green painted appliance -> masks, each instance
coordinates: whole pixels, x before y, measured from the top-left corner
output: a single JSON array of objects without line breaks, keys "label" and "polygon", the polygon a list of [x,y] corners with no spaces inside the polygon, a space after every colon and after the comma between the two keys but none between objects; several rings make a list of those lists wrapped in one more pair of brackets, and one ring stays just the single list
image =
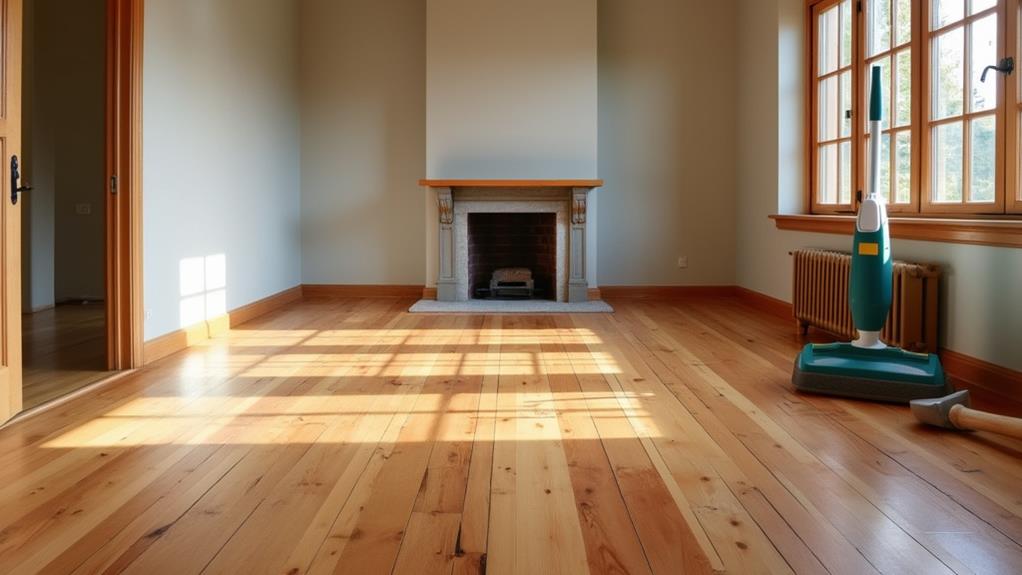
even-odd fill
[{"label": "green painted appliance", "polygon": [[873,66],[870,101],[870,151],[869,194],[861,203],[853,240],[850,291],[849,296],[853,319],[859,337],[851,343],[807,344],[796,359],[792,380],[797,389],[809,392],[891,402],[907,402],[914,399],[943,397],[953,391],[947,381],[938,357],[934,354],[920,354],[886,346],[879,338],[891,306],[893,269],[887,212],[884,198],[877,193],[882,111],[881,67]]}]

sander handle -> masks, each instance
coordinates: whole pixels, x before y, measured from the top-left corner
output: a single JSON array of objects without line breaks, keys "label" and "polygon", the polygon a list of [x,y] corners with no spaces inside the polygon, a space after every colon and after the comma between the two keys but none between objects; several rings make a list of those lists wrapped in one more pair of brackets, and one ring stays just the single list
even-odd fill
[{"label": "sander handle", "polygon": [[969,408],[961,404],[956,404],[949,409],[948,418],[956,428],[971,430],[987,431],[1015,438],[1022,439],[1022,419],[985,412]]}]

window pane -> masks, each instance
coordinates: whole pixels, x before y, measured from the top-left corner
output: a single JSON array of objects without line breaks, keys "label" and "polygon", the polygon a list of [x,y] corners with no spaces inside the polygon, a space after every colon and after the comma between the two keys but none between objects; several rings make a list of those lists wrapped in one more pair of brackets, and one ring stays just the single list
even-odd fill
[{"label": "window pane", "polygon": [[818,125],[818,141],[829,141],[838,138],[839,123],[838,100],[838,76],[833,76],[819,82],[818,105],[819,112]]},{"label": "window pane", "polygon": [[895,203],[911,203],[911,131],[903,131],[896,134],[895,161],[895,169],[896,173],[895,184],[896,189],[895,198]]},{"label": "window pane", "polygon": [[899,45],[905,44],[911,40],[911,23],[912,17],[911,8],[912,0],[896,0],[896,44]]},{"label": "window pane", "polygon": [[970,201],[977,202],[993,202],[995,198],[995,173],[996,155],[995,151],[996,131],[995,116],[985,116],[971,121],[971,140]]},{"label": "window pane", "polygon": [[[890,171],[890,163],[891,159],[890,152],[890,134],[881,134],[880,164],[879,168],[877,192],[888,201],[890,201],[890,188],[891,184]],[[872,155],[870,151],[870,145],[871,138],[867,137],[865,141],[866,148],[865,163],[867,178],[865,193],[870,193],[869,185],[870,179]]]},{"label": "window pane", "polygon": [[831,144],[820,147],[819,151],[818,166],[818,202],[825,204],[835,204],[837,199],[838,177],[838,144]]},{"label": "window pane", "polygon": [[971,23],[972,58],[971,67],[971,85],[972,95],[970,99],[971,112],[994,109],[997,99],[996,92],[998,74],[992,72],[988,75],[985,83],[979,81],[983,70],[988,65],[997,65],[997,15],[993,14]]},{"label": "window pane", "polygon": [[889,50],[891,46],[891,0],[871,0],[868,7],[868,11],[870,23],[869,28],[868,55],[871,56]]},{"label": "window pane", "polygon": [[963,131],[961,122],[955,122],[935,127],[933,133],[933,202],[960,202],[962,198],[963,152],[962,153]]},{"label": "window pane", "polygon": [[933,0],[931,5],[932,23],[931,22],[932,29],[937,29],[954,22],[961,20],[964,16],[964,0]]},{"label": "window pane", "polygon": [[911,51],[907,49],[900,52],[896,55],[897,76],[896,81],[896,91],[895,95],[896,103],[895,125],[900,127],[911,124],[912,104],[912,64]]},{"label": "window pane", "polygon": [[839,6],[835,6],[819,14],[818,31],[818,69],[820,76],[838,69],[838,52]]},{"label": "window pane", "polygon": [[840,76],[840,106],[838,111],[839,115],[841,137],[846,137],[851,136],[852,122],[849,114],[852,107],[852,100],[851,71],[845,71]]},{"label": "window pane", "polygon": [[[865,93],[868,97],[871,92],[872,75],[871,70],[874,65],[881,66],[882,90],[882,128],[886,130],[890,127],[891,121],[891,97],[892,75],[890,60],[890,56],[886,56],[868,64],[865,72],[866,84],[866,89]],[[868,114],[864,114],[864,120],[867,132],[869,128],[869,121]]]},{"label": "window pane", "polygon": [[975,14],[982,11],[995,6],[998,0],[972,0],[970,10],[970,15]]},{"label": "window pane", "polygon": [[891,160],[890,134],[882,134],[881,139],[880,167],[879,174],[878,193],[881,195],[889,202],[891,197]]},{"label": "window pane", "polygon": [[839,203],[844,204],[851,204],[851,142],[842,142],[840,145],[840,176]]},{"label": "window pane", "polygon": [[851,65],[852,49],[852,21],[851,0],[847,0],[841,4],[841,23],[840,21],[841,30],[840,67],[846,67]]},{"label": "window pane", "polygon": [[934,47],[933,70],[931,74],[934,104],[933,119],[939,119],[963,114],[964,68],[964,28],[957,28],[938,37]]}]

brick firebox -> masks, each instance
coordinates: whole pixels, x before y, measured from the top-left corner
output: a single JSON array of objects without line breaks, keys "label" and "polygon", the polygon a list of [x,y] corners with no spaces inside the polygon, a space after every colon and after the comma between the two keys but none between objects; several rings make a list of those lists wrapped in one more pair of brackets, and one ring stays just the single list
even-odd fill
[{"label": "brick firebox", "polygon": [[468,218],[468,275],[471,297],[475,297],[478,288],[488,288],[492,273],[499,268],[529,268],[532,272],[538,299],[556,299],[555,279],[557,262],[556,213],[469,213]]}]

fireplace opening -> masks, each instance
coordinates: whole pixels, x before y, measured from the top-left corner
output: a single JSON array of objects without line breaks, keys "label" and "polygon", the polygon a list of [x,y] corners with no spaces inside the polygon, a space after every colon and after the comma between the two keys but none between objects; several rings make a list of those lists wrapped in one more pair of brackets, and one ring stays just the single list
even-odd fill
[{"label": "fireplace opening", "polygon": [[468,213],[468,265],[469,297],[477,299],[521,299],[526,298],[556,300],[556,214],[552,213]]}]

